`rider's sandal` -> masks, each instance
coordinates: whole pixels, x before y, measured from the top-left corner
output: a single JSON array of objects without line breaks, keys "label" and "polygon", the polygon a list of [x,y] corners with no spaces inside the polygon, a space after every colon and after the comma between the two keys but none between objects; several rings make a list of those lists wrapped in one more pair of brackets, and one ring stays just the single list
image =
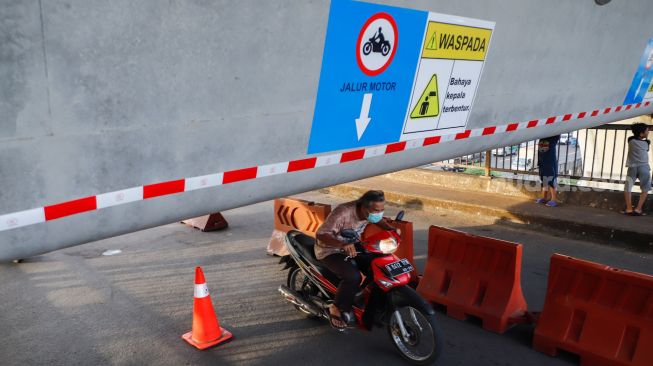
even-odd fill
[{"label": "rider's sandal", "polygon": [[346,331],[347,327],[346,325],[344,327],[337,324],[336,323],[336,322],[340,322],[340,324],[347,324],[344,320],[338,316],[337,316],[330,314],[329,316],[329,320],[331,327],[340,332],[342,332]]}]

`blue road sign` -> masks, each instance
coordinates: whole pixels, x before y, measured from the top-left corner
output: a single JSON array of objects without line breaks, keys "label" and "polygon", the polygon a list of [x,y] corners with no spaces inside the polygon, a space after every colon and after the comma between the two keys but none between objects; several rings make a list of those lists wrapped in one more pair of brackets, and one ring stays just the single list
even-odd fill
[{"label": "blue road sign", "polygon": [[640,60],[640,63],[634,77],[630,88],[624,101],[625,104],[641,103],[648,91],[653,80],[653,39],[649,39],[647,46]]},{"label": "blue road sign", "polygon": [[345,0],[332,0],[319,86],[308,150],[309,154],[380,144],[397,141],[401,133],[419,59],[428,12]]}]

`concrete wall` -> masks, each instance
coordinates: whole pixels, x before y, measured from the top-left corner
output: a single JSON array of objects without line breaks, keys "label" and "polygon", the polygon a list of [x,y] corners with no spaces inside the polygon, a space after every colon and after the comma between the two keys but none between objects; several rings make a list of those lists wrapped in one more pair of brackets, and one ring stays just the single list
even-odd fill
[{"label": "concrete wall", "polygon": [[[329,5],[328,1],[191,0],[181,1],[140,0],[0,0],[0,215],[82,197],[145,184],[300,158],[306,154],[321,62]],[[600,8],[591,0],[446,0],[424,1],[378,1],[382,3],[496,21],[496,29],[469,125],[473,128],[616,105],[622,102],[648,38],[653,36],[647,27],[653,6],[649,0],[617,0]],[[334,166],[134,203],[0,233],[0,259],[16,258],[276,197],[419,165],[472,152],[611,121],[612,114],[571,124],[534,128],[525,131],[449,143],[338,166]],[[620,118],[653,112],[651,108],[621,113]]]}]

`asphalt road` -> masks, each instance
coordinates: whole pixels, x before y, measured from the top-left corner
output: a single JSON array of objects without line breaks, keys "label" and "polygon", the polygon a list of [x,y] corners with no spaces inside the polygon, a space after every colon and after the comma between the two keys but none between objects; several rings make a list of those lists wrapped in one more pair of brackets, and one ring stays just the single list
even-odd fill
[{"label": "asphalt road", "polygon": [[[0,264],[0,364],[5,365],[44,364],[53,365],[152,365],[304,365],[405,364],[394,350],[384,330],[376,330],[371,333],[356,331],[343,335],[335,333],[326,323],[305,319],[277,293],[277,286],[285,281],[285,272],[281,272],[276,259],[264,253],[272,227],[273,203],[267,202],[225,212],[230,228],[222,232],[204,233],[176,223],[35,257],[22,264]],[[415,222],[416,254],[418,267],[423,265],[426,252],[426,230],[429,224],[442,225],[474,233],[525,243],[522,277],[523,290],[531,310],[541,309],[545,293],[549,256],[557,252],[651,274],[651,256],[569,239],[546,233],[536,233],[498,225],[482,218],[443,213],[439,214],[410,211],[405,218]],[[509,366],[514,365],[575,365],[577,360],[569,355],[552,358],[534,351],[530,346],[532,326],[520,325],[501,335],[485,332],[476,321],[458,321],[438,313],[446,336],[444,352],[437,365]],[[179,338],[191,328],[194,269],[196,265],[202,265],[222,325],[234,333],[235,339],[229,343],[204,351],[197,351]],[[317,193],[303,195],[320,202],[337,203],[339,199]],[[101,256],[107,249],[121,249],[122,253],[112,256]],[[387,211],[391,214],[399,210],[391,206]]]}]

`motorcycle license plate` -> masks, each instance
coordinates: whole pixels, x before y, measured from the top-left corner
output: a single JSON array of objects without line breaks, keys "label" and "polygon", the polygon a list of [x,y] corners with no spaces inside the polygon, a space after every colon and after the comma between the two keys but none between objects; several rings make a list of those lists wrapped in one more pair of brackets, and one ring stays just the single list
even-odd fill
[{"label": "motorcycle license plate", "polygon": [[413,271],[414,269],[413,267],[407,259],[401,259],[401,260],[385,265],[386,269],[393,278],[399,275]]}]

